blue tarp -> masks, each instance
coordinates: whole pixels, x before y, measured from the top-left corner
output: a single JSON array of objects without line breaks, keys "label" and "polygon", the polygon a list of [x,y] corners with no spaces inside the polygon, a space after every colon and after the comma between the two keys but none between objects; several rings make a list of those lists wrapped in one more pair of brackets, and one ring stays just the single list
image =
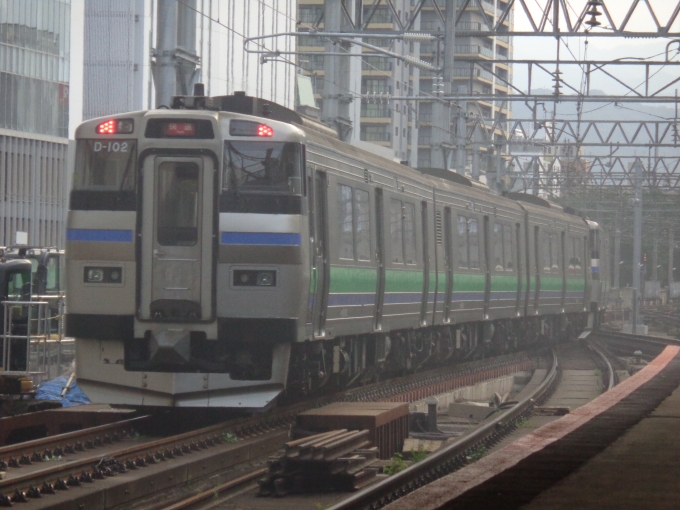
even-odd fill
[{"label": "blue tarp", "polygon": [[68,382],[69,376],[61,376],[52,380],[41,383],[36,393],[36,400],[41,400],[60,401],[63,407],[68,407],[91,403],[88,398],[79,387],[74,379],[69,390],[63,399],[60,395],[63,389]]}]

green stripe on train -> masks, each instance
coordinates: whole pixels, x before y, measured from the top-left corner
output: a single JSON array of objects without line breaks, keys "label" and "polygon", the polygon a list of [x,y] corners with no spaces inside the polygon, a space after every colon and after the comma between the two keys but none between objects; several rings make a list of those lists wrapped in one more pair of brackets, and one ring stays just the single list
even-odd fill
[{"label": "green stripe on train", "polygon": [[561,291],[563,287],[563,280],[561,277],[545,276],[541,276],[540,285],[540,290],[551,291]]},{"label": "green stripe on train", "polygon": [[566,283],[567,281],[566,290],[569,291],[585,291],[585,279],[573,278],[567,278]]},{"label": "green stripe on train", "polygon": [[444,293],[446,292],[447,282],[447,275],[444,271],[443,273],[439,273],[439,278],[438,293]]},{"label": "green stripe on train", "polygon": [[[445,272],[435,273],[431,272],[429,275],[429,292],[435,292],[441,293],[445,292],[446,288],[446,284],[447,276]],[[437,275],[439,276],[437,279]]]},{"label": "green stripe on train", "polygon": [[[423,271],[395,270],[386,270],[385,275],[385,292],[422,292],[423,288]],[[431,276],[430,274],[430,281],[432,282]]]},{"label": "green stripe on train", "polygon": [[509,291],[516,292],[518,289],[518,279],[517,275],[491,275],[491,291]]},{"label": "green stripe on train", "polygon": [[485,288],[485,276],[481,274],[477,274],[455,273],[453,280],[453,292],[484,292]]},{"label": "green stripe on train", "polygon": [[330,271],[329,293],[375,293],[377,286],[377,272],[376,268],[363,268],[351,267],[331,266]]}]

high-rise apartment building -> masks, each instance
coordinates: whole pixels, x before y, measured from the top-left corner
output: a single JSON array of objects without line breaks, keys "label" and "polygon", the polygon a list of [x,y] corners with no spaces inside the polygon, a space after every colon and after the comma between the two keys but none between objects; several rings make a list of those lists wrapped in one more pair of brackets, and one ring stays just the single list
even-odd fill
[{"label": "high-rise apartment building", "polygon": [[[510,37],[478,37],[465,34],[488,30],[487,22],[497,22],[508,5],[507,0],[482,0],[478,3],[474,1],[456,0],[457,16],[453,80],[452,89],[454,94],[495,94],[499,100],[459,102],[450,124],[451,141],[461,149],[451,163],[456,170],[484,178],[487,169],[494,168],[493,148],[497,133],[492,132],[495,119],[505,122],[511,117],[509,105],[499,99],[508,94],[508,82],[512,82],[512,68],[503,62],[488,62],[495,60],[507,60],[513,54]],[[437,107],[436,97],[441,87],[437,72],[416,69],[390,56],[382,56],[367,48],[363,48],[361,90],[350,92],[370,96],[362,101],[360,139],[391,148],[396,158],[415,167],[431,167],[432,151],[433,109]],[[395,15],[406,25],[416,9],[415,0],[394,0],[394,9],[383,3],[375,9],[371,3],[365,1],[362,21],[367,22],[365,32],[375,34],[400,30]],[[441,67],[444,60],[443,38],[423,44],[366,36],[361,41],[399,54],[412,56]],[[431,2],[424,2],[410,30],[444,34],[444,2],[438,2],[439,11]],[[314,26],[323,32],[324,0],[300,0],[298,10],[299,31],[308,31]],[[318,105],[322,107],[324,91],[324,55],[299,55],[297,62],[312,75]],[[324,52],[325,41],[321,36],[298,36],[298,50]],[[513,18],[512,10],[500,25],[508,31],[512,29]],[[387,96],[402,97],[421,96],[422,100],[392,99]]]},{"label": "high-rise apartment building", "polygon": [[[244,53],[244,38],[270,33],[295,30],[295,0],[266,0],[259,2],[236,0],[186,0],[177,3],[180,21],[178,29],[178,47],[184,63],[191,62],[196,65],[196,72],[191,80],[204,82],[207,95],[222,95],[244,90],[249,94],[268,99],[290,107],[294,106],[294,89],[295,67],[281,59],[262,60],[262,54]],[[84,44],[82,81],[83,93],[82,120],[128,111],[155,108],[155,89],[153,77],[153,66],[156,59],[157,11],[163,0],[84,0],[83,28],[77,32]],[[271,49],[294,50],[294,38],[287,37],[276,41],[266,40],[251,43],[248,48],[265,52]],[[190,25],[180,25],[183,20],[191,19]]]}]

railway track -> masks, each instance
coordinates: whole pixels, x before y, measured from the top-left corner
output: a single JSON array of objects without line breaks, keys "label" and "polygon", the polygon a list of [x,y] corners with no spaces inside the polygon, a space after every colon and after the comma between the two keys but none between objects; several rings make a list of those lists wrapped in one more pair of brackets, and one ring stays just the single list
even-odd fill
[{"label": "railway track", "polygon": [[[499,443],[502,438],[509,435],[516,429],[519,422],[531,416],[534,406],[546,403],[559,384],[561,361],[557,358],[557,353],[553,350],[553,363],[543,382],[529,395],[512,408],[476,430],[423,460],[335,505],[329,510],[377,510],[410,493],[468,464],[471,454],[479,447],[489,448]],[[603,349],[590,344],[595,362],[606,376],[604,386],[607,391],[618,383],[616,373],[612,365],[612,356]]]},{"label": "railway track", "polygon": [[[288,428],[299,412],[335,401],[409,401],[532,367],[528,353],[519,353],[411,375],[332,395],[297,403],[264,415],[238,419],[166,438],[150,441],[127,434],[124,441],[115,442],[112,435],[105,445],[102,430],[79,432],[98,435],[102,450],[92,449],[66,454],[64,437],[56,436],[33,443],[13,446],[11,452],[15,455],[27,456],[40,444],[41,449],[51,449],[52,456],[36,456],[33,463],[8,465],[5,479],[0,481],[0,507],[22,502],[24,508],[122,508],[141,498],[171,489],[277,450],[288,439]],[[65,456],[54,456],[57,447],[64,451]],[[73,441],[77,436],[68,436]]]},{"label": "railway track", "polygon": [[680,340],[664,337],[660,337],[645,335],[637,335],[605,330],[597,330],[593,335],[593,340],[603,343],[611,352],[618,356],[633,357],[636,351],[643,353],[639,356],[645,359],[652,359],[658,355],[667,345],[680,345]]}]

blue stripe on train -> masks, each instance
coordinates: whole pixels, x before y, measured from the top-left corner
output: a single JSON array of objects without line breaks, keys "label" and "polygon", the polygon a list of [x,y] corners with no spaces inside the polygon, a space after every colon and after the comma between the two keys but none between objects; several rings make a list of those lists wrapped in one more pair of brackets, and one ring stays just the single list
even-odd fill
[{"label": "blue stripe on train", "polygon": [[262,245],[285,246],[301,246],[301,235],[298,233],[278,233],[256,232],[221,232],[221,244],[228,245]]},{"label": "blue stripe on train", "polygon": [[328,299],[328,306],[351,306],[368,305],[373,306],[375,303],[375,294],[366,293],[368,294],[348,294],[350,293],[342,294],[334,294],[330,293]]},{"label": "blue stripe on train", "polygon": [[484,301],[484,292],[452,292],[452,302],[469,301]]},{"label": "blue stripe on train", "polygon": [[133,242],[133,230],[99,229],[68,229],[66,237],[67,241],[80,241],[103,242],[125,242],[129,243]]}]

